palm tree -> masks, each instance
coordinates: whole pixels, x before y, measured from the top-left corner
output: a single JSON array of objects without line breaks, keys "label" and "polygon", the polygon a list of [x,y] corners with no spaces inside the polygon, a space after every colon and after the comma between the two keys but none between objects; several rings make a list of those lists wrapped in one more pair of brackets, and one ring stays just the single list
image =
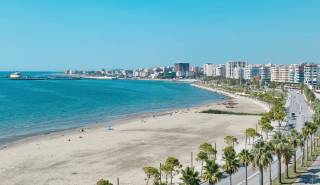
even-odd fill
[{"label": "palm tree", "polygon": [[210,160],[206,161],[206,164],[204,168],[204,173],[202,177],[204,181],[208,182],[210,184],[208,185],[213,185],[218,182],[219,182],[222,177],[222,173],[219,168],[219,167],[214,160]]},{"label": "palm tree", "polygon": [[310,123],[306,122],[304,127],[302,129],[302,133],[304,138],[306,142],[305,141],[306,145],[306,160],[310,159],[309,158],[309,141],[308,143],[310,134],[310,129],[307,125]]},{"label": "palm tree", "polygon": [[197,171],[195,171],[193,167],[186,167],[186,169],[182,169],[181,171],[181,175],[182,175],[180,179],[181,179],[183,183],[181,184],[186,185],[200,185],[201,179],[200,181],[199,174]]},{"label": "palm tree", "polygon": [[277,121],[278,121],[278,127],[280,132],[280,130],[281,124],[284,119],[286,115],[284,110],[283,109],[282,105],[276,105],[272,108],[274,108],[274,110],[272,110],[274,115],[273,116],[274,120]]},{"label": "palm tree", "polygon": [[146,181],[146,185],[148,185],[150,178],[152,178],[153,177],[155,182],[156,181],[159,179],[160,174],[158,169],[153,167],[144,167],[143,170],[147,176]]},{"label": "palm tree", "polygon": [[200,151],[197,155],[196,159],[197,161],[201,161],[201,167],[200,176],[202,176],[204,162],[208,160],[208,154],[206,152],[202,151]]},{"label": "palm tree", "polygon": [[250,150],[243,149],[238,155],[238,156],[240,163],[242,163],[245,167],[245,175],[246,185],[248,184],[248,173],[247,168],[249,164],[252,160],[253,157],[249,151]]},{"label": "palm tree", "polygon": [[271,126],[270,122],[266,122],[262,121],[264,122],[260,122],[260,126],[263,132],[265,132],[266,136],[266,139],[268,139],[268,136],[270,132],[274,129],[272,125]]},{"label": "palm tree", "polygon": [[231,146],[227,146],[229,147],[224,148],[223,153],[224,151],[223,157],[224,163],[223,167],[225,171],[225,172],[229,174],[229,184],[232,185],[232,175],[237,172],[240,166],[240,164],[235,151],[233,147]]},{"label": "palm tree", "polygon": [[313,146],[312,136],[314,131],[314,126],[312,122],[307,122],[305,126],[307,130],[309,139],[310,139],[310,155],[312,155],[313,151],[312,152]]},{"label": "palm tree", "polygon": [[318,129],[318,125],[316,123],[312,122],[309,126],[311,138],[311,153],[312,155],[312,151],[315,150],[315,136],[314,136]]},{"label": "palm tree", "polygon": [[300,148],[302,151],[301,165],[302,167],[304,166],[305,152],[305,140],[306,140],[304,136],[304,134],[300,133],[298,136],[298,142],[299,140],[298,144]]},{"label": "palm tree", "polygon": [[278,179],[280,184],[282,182],[281,177],[281,159],[282,153],[286,150],[285,146],[287,143],[288,142],[286,138],[282,133],[278,132],[276,132],[271,141],[272,148],[273,152],[277,155],[278,161]]},{"label": "palm tree", "polygon": [[293,147],[294,152],[293,155],[293,168],[295,173],[297,172],[296,165],[296,151],[299,144],[300,146],[301,141],[300,139],[300,135],[296,129],[292,129],[290,132],[289,137],[289,139],[288,137],[290,143]]},{"label": "palm tree", "polygon": [[249,145],[251,143],[250,140],[250,138],[253,138],[254,141],[254,138],[257,134],[255,129],[253,128],[249,128],[247,129],[246,129],[245,133],[247,138],[249,138]]},{"label": "palm tree", "polygon": [[206,143],[202,143],[199,147],[199,150],[205,152],[207,154],[208,158],[209,159],[211,160],[215,158],[215,156],[217,153],[216,149],[212,146],[212,144],[205,142]]},{"label": "palm tree", "polygon": [[267,143],[262,140],[258,140],[253,147],[252,152],[252,163],[254,167],[258,167],[259,168],[260,176],[260,185],[263,185],[263,169],[267,167],[273,160],[271,147]]},{"label": "palm tree", "polygon": [[288,166],[291,159],[294,153],[294,149],[292,145],[288,143],[286,143],[285,146],[285,148],[282,154],[282,156],[283,156],[286,167],[286,178],[289,178]]},{"label": "palm tree", "polygon": [[179,170],[182,166],[177,158],[173,157],[168,157],[165,162],[164,165],[161,166],[162,169],[160,169],[166,173],[166,183],[168,183],[168,175],[170,175],[170,184],[172,184],[172,180],[175,173],[179,173]]},{"label": "palm tree", "polygon": [[234,149],[234,145],[238,143],[238,141],[236,137],[234,136],[226,136],[224,139],[227,145],[232,146]]}]

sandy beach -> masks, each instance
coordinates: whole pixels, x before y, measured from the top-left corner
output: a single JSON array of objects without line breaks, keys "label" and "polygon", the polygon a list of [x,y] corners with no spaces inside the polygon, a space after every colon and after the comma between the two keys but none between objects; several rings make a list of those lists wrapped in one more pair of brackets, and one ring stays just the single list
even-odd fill
[{"label": "sandy beach", "polygon": [[[259,116],[221,115],[198,113],[202,110],[210,108],[237,112],[262,113],[268,109],[262,104],[245,97],[234,96],[230,99],[225,101],[187,109],[176,110],[167,114],[145,117],[138,117],[120,121],[114,126],[112,131],[107,129],[107,124],[85,128],[83,133],[79,129],[32,137],[7,146],[0,150],[0,184],[9,185],[94,185],[96,181],[102,178],[111,180],[115,185],[118,176],[122,185],[140,185],[145,184],[145,176],[142,170],[143,166],[157,166],[169,156],[176,156],[184,166],[190,165],[190,152],[196,154],[199,145],[205,141],[217,144],[219,161],[221,157],[221,149],[225,146],[223,138],[227,135],[236,136],[240,142],[236,149],[243,147],[245,128],[255,127],[258,122]],[[226,101],[232,102],[234,106],[228,108]],[[194,162],[198,168],[201,163]]]}]

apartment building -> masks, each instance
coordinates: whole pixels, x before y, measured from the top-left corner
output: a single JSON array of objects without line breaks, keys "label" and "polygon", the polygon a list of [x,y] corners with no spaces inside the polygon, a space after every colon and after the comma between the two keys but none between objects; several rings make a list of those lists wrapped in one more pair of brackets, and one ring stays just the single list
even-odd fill
[{"label": "apartment building", "polygon": [[314,86],[318,84],[319,76],[319,66],[316,64],[305,64],[304,67],[304,83],[311,86]]},{"label": "apartment building", "polygon": [[248,66],[244,68],[244,79],[249,80],[253,79],[253,78],[261,76],[260,75],[260,65],[255,65],[249,64]]},{"label": "apartment building", "polygon": [[[229,61],[227,62],[226,63],[226,78],[235,78],[241,76],[241,71],[242,73],[243,69],[242,70],[239,68],[244,68],[249,64],[245,61]],[[236,73],[238,74],[235,74]]]},{"label": "apartment building", "polygon": [[271,68],[271,81],[278,82],[289,82],[289,65],[273,65]]}]

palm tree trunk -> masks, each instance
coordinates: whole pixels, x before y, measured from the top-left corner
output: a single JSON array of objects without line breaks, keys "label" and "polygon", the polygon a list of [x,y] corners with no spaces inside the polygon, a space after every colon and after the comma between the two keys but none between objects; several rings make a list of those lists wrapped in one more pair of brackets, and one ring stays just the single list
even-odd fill
[{"label": "palm tree trunk", "polygon": [[294,161],[293,165],[294,173],[296,173],[297,172],[296,167],[296,149],[294,152],[293,158],[294,156],[293,163]]},{"label": "palm tree trunk", "polygon": [[260,175],[260,180],[259,178],[260,182],[260,185],[263,185],[263,167],[261,166],[259,167]]},{"label": "palm tree trunk", "polygon": [[310,137],[310,154],[312,157],[313,151],[313,143],[312,134]]},{"label": "palm tree trunk", "polygon": [[281,182],[281,154],[277,154],[278,162],[278,181],[281,185],[282,180]]},{"label": "palm tree trunk", "polygon": [[233,175],[229,174],[229,185],[232,185],[232,176]]},{"label": "palm tree trunk", "polygon": [[270,163],[269,168],[269,185],[272,185],[272,163]]},{"label": "palm tree trunk", "polygon": [[245,177],[246,183],[244,184],[248,185],[248,176],[247,165],[249,164],[245,163]]},{"label": "palm tree trunk", "polygon": [[303,145],[302,149],[302,153],[301,166],[304,167],[305,151],[305,147]]},{"label": "palm tree trunk", "polygon": [[308,142],[308,138],[306,141],[306,158],[307,162],[309,158],[308,155],[308,149],[309,151]]},{"label": "palm tree trunk", "polygon": [[159,177],[160,185],[162,182],[162,172],[161,168],[162,164],[160,162],[159,173]]},{"label": "palm tree trunk", "polygon": [[146,185],[148,185],[149,181],[150,178],[148,176],[147,180]]},{"label": "palm tree trunk", "polygon": [[316,137],[314,133],[313,137],[313,141],[314,151],[316,150]]},{"label": "palm tree trunk", "polygon": [[168,175],[166,173],[166,184],[168,184]]},{"label": "palm tree trunk", "polygon": [[172,185],[173,174],[172,173],[174,172],[171,172],[170,177],[170,185]]},{"label": "palm tree trunk", "polygon": [[286,163],[286,178],[289,178],[288,163]]},{"label": "palm tree trunk", "polygon": [[203,168],[203,161],[201,161],[201,169],[200,176],[202,176]]},{"label": "palm tree trunk", "polygon": [[316,149],[316,137],[314,133],[313,138],[313,142],[314,150],[313,151],[317,150]]}]

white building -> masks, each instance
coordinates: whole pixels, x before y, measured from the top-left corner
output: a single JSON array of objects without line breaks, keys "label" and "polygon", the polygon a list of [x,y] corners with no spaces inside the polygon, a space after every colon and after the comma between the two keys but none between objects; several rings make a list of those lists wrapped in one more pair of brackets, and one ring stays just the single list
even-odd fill
[{"label": "white building", "polygon": [[244,68],[244,79],[249,80],[250,80],[255,77],[259,77],[260,75],[260,65],[253,65],[251,64]]},{"label": "white building", "polygon": [[215,72],[215,68],[214,64],[210,63],[207,63],[203,65],[204,75],[207,76],[215,76],[216,75]]},{"label": "white building", "polygon": [[220,76],[225,77],[226,72],[225,65],[219,64],[221,65],[216,66],[215,69],[215,76]]},{"label": "white building", "polygon": [[319,76],[319,66],[316,64],[305,64],[304,67],[304,83],[311,86],[314,86],[318,84]]},{"label": "white building", "polygon": [[[244,68],[246,67],[248,63],[245,61],[228,61],[226,64],[226,78],[235,78],[235,72],[238,72],[242,70],[236,69],[235,71],[235,68]],[[236,75],[237,76],[239,76],[239,74]]]},{"label": "white building", "polygon": [[244,68],[242,67],[235,67],[233,71],[233,78],[238,79],[244,79]]},{"label": "white building", "polygon": [[289,67],[289,69],[288,82],[293,83],[300,83],[304,82],[304,69],[303,65],[297,64],[291,64]]},{"label": "white building", "polygon": [[275,65],[271,67],[271,81],[278,82],[289,82],[289,65]]}]

